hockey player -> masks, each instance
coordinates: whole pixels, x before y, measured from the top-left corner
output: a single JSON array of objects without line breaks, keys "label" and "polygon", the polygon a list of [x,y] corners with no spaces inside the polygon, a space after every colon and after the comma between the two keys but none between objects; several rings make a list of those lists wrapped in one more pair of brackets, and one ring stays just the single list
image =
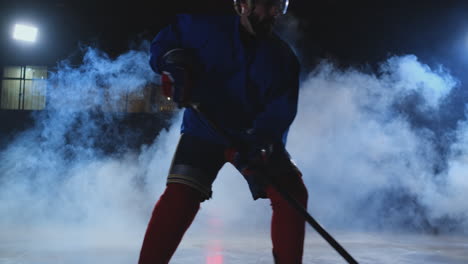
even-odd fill
[{"label": "hockey player", "polygon": [[140,264],[157,264],[168,263],[199,209],[201,202],[211,198],[212,192],[211,187],[221,167],[227,162],[231,162],[241,173],[247,181],[254,199],[267,198],[271,200],[272,210],[271,235],[275,264],[295,264],[302,263],[305,223],[304,218],[290,206],[269,183],[272,178],[306,208],[308,194],[299,171],[290,159],[285,147],[288,130],[296,115],[299,83],[299,64],[296,57],[287,44],[272,31],[275,20],[287,10],[288,0],[234,0],[237,16],[178,15],[176,21],[161,31],[152,42],[150,64],[153,70],[162,75],[163,85],[172,84],[171,97],[181,107],[185,107],[181,135],[168,176],[166,188],[155,207],[147,228],[139,259]]}]

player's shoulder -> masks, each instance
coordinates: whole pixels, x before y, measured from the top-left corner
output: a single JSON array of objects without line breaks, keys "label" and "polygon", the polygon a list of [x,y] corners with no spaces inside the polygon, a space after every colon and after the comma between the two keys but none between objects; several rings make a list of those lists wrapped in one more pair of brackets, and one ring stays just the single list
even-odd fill
[{"label": "player's shoulder", "polygon": [[220,15],[188,14],[179,14],[177,17],[177,28],[183,46],[193,48],[199,48],[206,45],[207,41],[220,40],[228,40],[230,35],[234,30],[236,23],[236,16]]},{"label": "player's shoulder", "polygon": [[180,25],[184,27],[217,27],[225,25],[231,25],[235,22],[236,16],[232,15],[223,15],[201,14],[177,14],[177,20]]},{"label": "player's shoulder", "polygon": [[282,54],[282,55],[286,61],[287,61],[295,66],[299,66],[299,61],[297,56],[295,52],[292,48],[290,44],[289,44],[275,32],[271,35],[271,39],[274,44],[276,50],[277,50],[278,54]]}]

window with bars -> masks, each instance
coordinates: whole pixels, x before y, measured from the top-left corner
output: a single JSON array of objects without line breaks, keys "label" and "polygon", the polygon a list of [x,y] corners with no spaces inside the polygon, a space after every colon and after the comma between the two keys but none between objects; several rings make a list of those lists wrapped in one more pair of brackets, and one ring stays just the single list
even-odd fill
[{"label": "window with bars", "polygon": [[46,101],[47,71],[47,67],[43,66],[8,66],[4,68],[1,89],[1,101],[0,105],[2,109],[21,110],[40,110],[45,108]]},{"label": "window with bars", "polygon": [[[46,104],[46,93],[48,72],[46,66],[8,66],[3,69],[3,75],[0,94],[0,108],[12,110],[41,110],[45,108]],[[154,112],[161,112],[174,111],[177,109],[176,104],[162,95],[161,87],[153,84],[149,84],[142,89],[136,92],[129,92],[123,97],[118,99],[112,98],[111,94],[106,94],[106,100],[102,106],[103,111],[118,112],[133,112],[131,113],[145,112],[149,113]]]}]

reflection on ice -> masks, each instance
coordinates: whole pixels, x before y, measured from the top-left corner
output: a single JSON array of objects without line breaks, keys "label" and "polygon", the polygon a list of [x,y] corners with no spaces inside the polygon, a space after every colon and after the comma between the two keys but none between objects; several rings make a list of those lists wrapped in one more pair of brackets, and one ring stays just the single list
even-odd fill
[{"label": "reflection on ice", "polygon": [[[216,239],[208,241],[208,244],[206,248],[206,264],[223,264],[223,244],[222,240],[218,239]],[[223,225],[222,224],[222,220],[216,217],[211,217],[208,222],[210,235],[213,235],[222,234],[222,229]]]},{"label": "reflection on ice", "polygon": [[[110,245],[103,244],[104,239],[99,242],[87,242],[78,234],[71,236],[67,233],[68,237],[52,236],[18,236],[1,236],[0,241],[0,264],[34,264],[38,263],[57,264],[93,264],[98,263],[133,264],[137,262],[139,248],[141,241],[136,236],[130,240],[126,240],[122,236],[120,241],[115,241]],[[378,264],[468,264],[468,237],[389,234],[352,233],[331,232],[360,263]],[[215,229],[201,234],[191,232],[187,234],[173,258],[170,264],[188,264],[192,263],[221,264],[273,264],[269,234],[264,232],[255,235],[237,234],[227,234]],[[305,246],[304,263],[331,264],[346,263],[315,232],[309,229]],[[36,241],[40,237],[50,240],[46,241]]]},{"label": "reflection on ice", "polygon": [[223,254],[222,241],[220,240],[212,240],[208,245],[206,253],[207,254],[206,259],[206,264],[223,264]]}]

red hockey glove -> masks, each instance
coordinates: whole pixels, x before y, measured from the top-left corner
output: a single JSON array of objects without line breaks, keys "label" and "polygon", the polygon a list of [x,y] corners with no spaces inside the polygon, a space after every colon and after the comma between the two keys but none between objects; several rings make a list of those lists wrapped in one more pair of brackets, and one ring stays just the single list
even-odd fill
[{"label": "red hockey glove", "polygon": [[163,72],[161,76],[161,82],[162,90],[164,97],[168,98],[172,98],[174,91],[174,82],[169,72]]}]

